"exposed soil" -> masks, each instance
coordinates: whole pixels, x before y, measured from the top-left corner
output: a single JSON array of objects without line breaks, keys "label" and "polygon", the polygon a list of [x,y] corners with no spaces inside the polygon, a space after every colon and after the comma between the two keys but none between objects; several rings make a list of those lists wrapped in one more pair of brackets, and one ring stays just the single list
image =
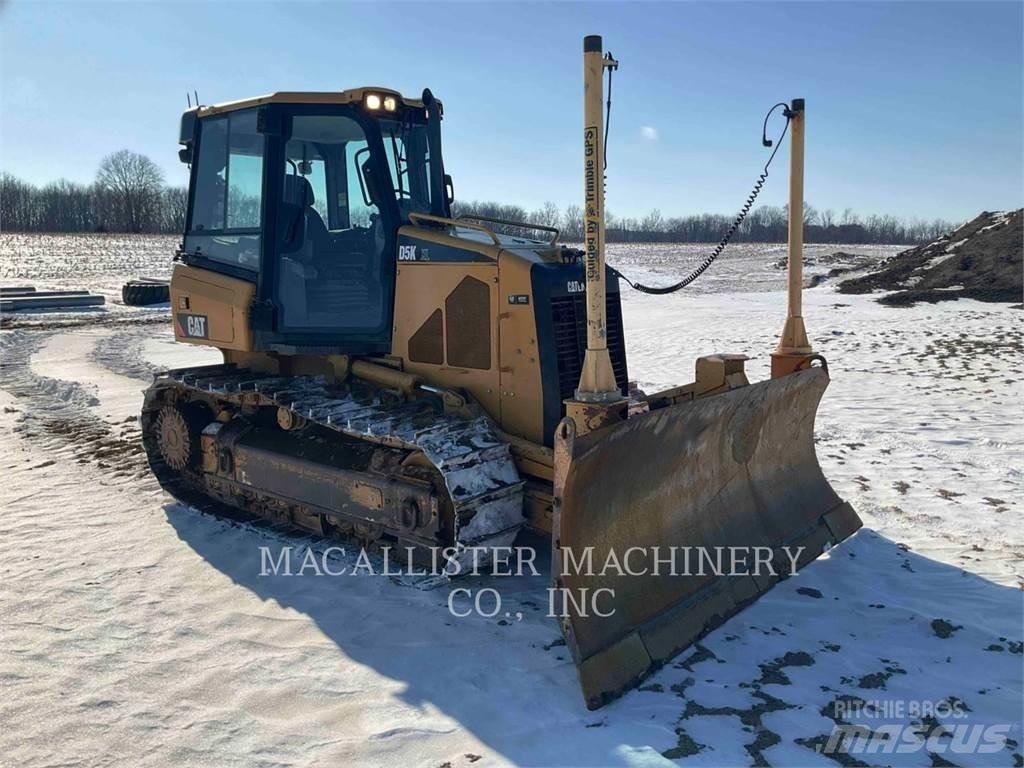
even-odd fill
[{"label": "exposed soil", "polygon": [[842,293],[866,293],[879,290],[895,291],[880,299],[881,303],[896,306],[907,306],[919,301],[932,302],[961,298],[970,298],[982,301],[1020,303],[1024,297],[1024,208],[1009,212],[984,212],[973,220],[933,242],[904,251],[883,262],[877,271],[839,283],[838,290]]},{"label": "exposed soil", "polygon": [[934,619],[931,623],[931,627],[935,635],[942,639],[947,639],[952,636],[955,632],[963,628],[961,625],[955,625],[944,619]]}]

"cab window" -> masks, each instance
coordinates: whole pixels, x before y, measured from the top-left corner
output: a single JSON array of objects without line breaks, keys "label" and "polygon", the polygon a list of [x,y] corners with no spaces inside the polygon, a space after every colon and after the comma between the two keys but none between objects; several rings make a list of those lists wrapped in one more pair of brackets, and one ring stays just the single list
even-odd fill
[{"label": "cab window", "polygon": [[264,138],[257,130],[256,110],[245,110],[202,120],[200,126],[198,154],[194,171],[193,192],[185,241],[185,250],[204,258],[253,271],[259,269],[264,155]]},{"label": "cab window", "polygon": [[427,125],[407,119],[401,120],[381,120],[381,130],[393,187],[403,219],[411,212],[428,213],[432,211],[430,158]]}]

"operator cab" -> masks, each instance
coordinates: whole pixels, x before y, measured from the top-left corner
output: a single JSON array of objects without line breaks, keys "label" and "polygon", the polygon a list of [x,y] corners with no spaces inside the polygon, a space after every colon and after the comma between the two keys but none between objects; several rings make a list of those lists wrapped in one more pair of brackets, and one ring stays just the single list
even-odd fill
[{"label": "operator cab", "polygon": [[425,90],[423,100],[409,100],[390,90],[365,88],[337,93],[284,93],[185,112],[182,123],[181,158],[192,166],[184,242],[178,258],[189,264],[254,282],[258,288],[250,317],[257,349],[287,352],[314,350],[366,354],[390,351],[398,229],[414,212],[449,217],[451,203],[440,151],[441,105]]}]

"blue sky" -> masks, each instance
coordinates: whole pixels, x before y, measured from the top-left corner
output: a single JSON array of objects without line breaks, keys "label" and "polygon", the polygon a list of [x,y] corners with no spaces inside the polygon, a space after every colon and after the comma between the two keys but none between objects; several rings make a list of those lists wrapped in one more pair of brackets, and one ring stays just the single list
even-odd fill
[{"label": "blue sky", "polygon": [[[889,213],[907,217],[964,219],[984,209],[1019,207],[1024,199],[1022,85],[1022,3],[742,3],[464,4],[54,3],[12,1],[0,6],[0,168],[37,183],[61,177],[89,182],[102,155],[123,147],[146,153],[163,167],[170,182],[184,183],[187,175],[177,161],[177,129],[187,90],[196,89],[205,104],[280,90],[334,90],[366,84],[386,85],[416,96],[428,85],[446,104],[445,156],[459,198],[500,200],[532,207],[550,199],[561,206],[581,200],[582,36],[599,33],[622,65],[615,77],[610,154],[608,206],[619,215],[639,215],[657,206],[665,215],[704,212],[734,213],[767,157],[760,145],[761,120],[770,104],[798,96],[807,98],[807,199],[818,207]],[[760,201],[780,205],[785,199],[787,161],[781,155]]]}]

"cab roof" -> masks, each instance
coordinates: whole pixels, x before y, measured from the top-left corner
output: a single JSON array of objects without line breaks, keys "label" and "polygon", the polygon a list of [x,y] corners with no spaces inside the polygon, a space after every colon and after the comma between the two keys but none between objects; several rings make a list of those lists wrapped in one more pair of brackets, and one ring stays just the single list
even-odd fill
[{"label": "cab roof", "polygon": [[367,93],[372,93],[396,97],[402,105],[423,109],[425,105],[421,99],[404,97],[399,92],[387,88],[367,86],[340,91],[324,92],[280,91],[271,94],[206,106],[201,106],[196,110],[199,118],[271,103],[304,104],[340,104],[361,103]]}]

